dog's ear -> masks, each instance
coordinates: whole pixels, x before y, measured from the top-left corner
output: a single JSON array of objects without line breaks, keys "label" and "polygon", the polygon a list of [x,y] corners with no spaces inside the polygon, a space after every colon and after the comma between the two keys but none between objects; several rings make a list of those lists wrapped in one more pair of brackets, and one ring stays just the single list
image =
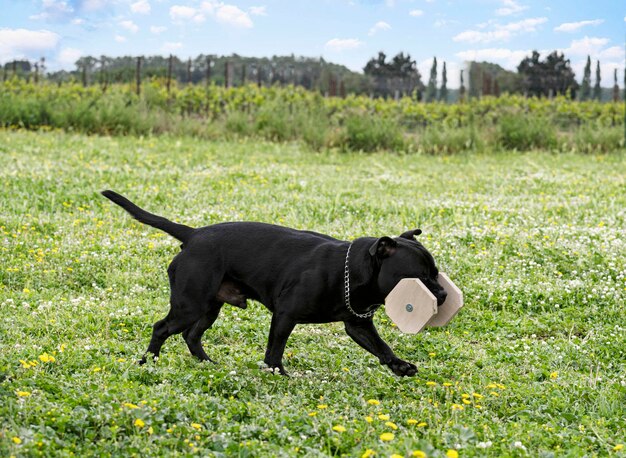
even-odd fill
[{"label": "dog's ear", "polygon": [[413,230],[407,231],[400,235],[401,238],[403,238],[411,240],[415,240],[415,237],[423,233],[421,229],[415,229]]},{"label": "dog's ear", "polygon": [[370,256],[376,256],[380,258],[385,258],[391,255],[395,252],[397,246],[397,242],[389,237],[385,236],[380,238],[370,246],[369,250]]}]

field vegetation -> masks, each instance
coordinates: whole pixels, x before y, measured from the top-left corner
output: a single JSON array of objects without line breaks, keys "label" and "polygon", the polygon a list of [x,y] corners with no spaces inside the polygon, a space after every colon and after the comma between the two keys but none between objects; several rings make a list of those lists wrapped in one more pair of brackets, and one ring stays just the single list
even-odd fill
[{"label": "field vegetation", "polygon": [[[355,130],[349,149],[366,150],[372,140],[356,135],[374,127],[386,135],[398,110],[410,110],[406,104],[363,99],[321,100],[320,113],[310,109],[309,95],[288,91],[219,91],[232,98],[205,118],[184,114],[183,90],[159,111],[150,103],[163,88],[148,89],[141,100],[115,87],[104,96],[91,89],[70,88],[76,95],[57,96],[66,86],[8,95],[5,86],[1,111],[24,110],[8,123],[41,130],[7,129],[0,131],[0,381],[0,456],[263,456],[452,457],[623,456],[626,443],[626,333],[624,300],[626,295],[626,161],[623,153],[597,154],[554,153],[562,146],[562,132],[543,134],[544,126],[528,121],[527,129],[550,142],[549,150],[444,155],[363,153],[329,149],[314,131],[294,134],[301,142],[268,142],[306,112],[314,122],[330,122],[329,132]],[[136,222],[97,193],[106,188],[117,190],[147,209],[193,226],[232,220],[256,220],[319,231],[347,240],[366,235],[395,235],[418,226],[424,230],[421,240],[465,294],[466,306],[448,327],[411,335],[400,334],[381,309],[374,318],[381,334],[400,356],[419,365],[415,378],[398,378],[349,339],[341,324],[297,326],[285,352],[289,379],[261,370],[270,315],[259,303],[242,310],[228,306],[204,339],[205,349],[218,365],[193,360],[180,337],[169,339],[159,360],[141,367],[135,363],[147,346],[152,324],[168,311],[167,263],[179,250],[176,240]],[[457,106],[417,105],[431,117],[423,131],[428,139],[464,143],[457,131],[476,136],[469,119],[486,106],[484,118],[494,117],[493,132],[518,147],[513,121],[496,115],[500,110],[552,116],[553,108],[599,111],[588,124],[589,135],[610,126],[609,105],[517,100],[519,105],[499,109],[500,100],[487,100]],[[197,136],[146,136],[167,120],[178,119],[180,132],[202,125]],[[293,103],[252,105],[247,96],[266,97],[274,92],[280,100],[293,95]],[[42,130],[42,125],[87,132],[138,134],[112,137]],[[379,113],[354,119],[349,113]],[[288,120],[277,128],[280,110]],[[215,140],[206,140],[215,121]]]},{"label": "field vegetation", "polygon": [[397,100],[351,95],[345,98],[329,97],[298,87],[258,87],[252,84],[237,88],[195,85],[173,85],[169,93],[163,79],[155,78],[143,83],[140,96],[133,85],[123,84],[84,87],[77,83],[54,84],[46,82],[36,84],[15,78],[0,84],[0,126],[32,129],[55,128],[87,133],[148,135],[165,133],[191,136],[211,140],[254,138],[281,142],[299,140],[316,150],[328,148],[366,152],[384,149],[412,153],[456,153],[461,151],[510,150],[525,151],[542,148],[549,151],[593,153],[613,151],[624,146],[624,105],[620,103],[578,102],[562,96],[551,100],[513,96],[473,98],[465,103],[447,104],[441,102],[419,103],[409,96]]}]

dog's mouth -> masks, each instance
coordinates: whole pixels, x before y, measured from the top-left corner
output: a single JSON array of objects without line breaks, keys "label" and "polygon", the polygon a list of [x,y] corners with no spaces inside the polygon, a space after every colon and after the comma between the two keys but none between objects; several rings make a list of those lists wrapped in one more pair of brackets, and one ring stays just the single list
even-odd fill
[{"label": "dog's mouth", "polygon": [[440,291],[434,292],[432,293],[434,294],[437,301],[437,305],[440,306],[444,303],[447,297],[447,293],[445,290],[441,289]]}]

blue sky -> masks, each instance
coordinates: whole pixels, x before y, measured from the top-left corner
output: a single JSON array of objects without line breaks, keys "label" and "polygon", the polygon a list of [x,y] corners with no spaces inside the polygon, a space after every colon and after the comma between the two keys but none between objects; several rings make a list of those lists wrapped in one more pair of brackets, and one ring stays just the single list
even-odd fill
[{"label": "blue sky", "polygon": [[603,87],[613,85],[613,69],[618,68],[620,85],[623,80],[626,3],[622,0],[569,1],[513,0],[292,0],[109,0],[0,0],[0,64],[16,58],[38,59],[45,56],[49,70],[73,69],[73,64],[80,55],[100,56],[174,54],[182,58],[204,54],[263,56],[291,54],[325,58],[360,72],[368,59],[383,51],[390,57],[401,51],[409,53],[417,61],[423,79],[427,79],[433,57],[447,62],[449,87],[458,87],[459,71],[467,60],[486,60],[514,70],[522,58],[535,49],[545,54],[555,49],[563,52],[571,61],[579,80],[587,55],[601,62]]}]

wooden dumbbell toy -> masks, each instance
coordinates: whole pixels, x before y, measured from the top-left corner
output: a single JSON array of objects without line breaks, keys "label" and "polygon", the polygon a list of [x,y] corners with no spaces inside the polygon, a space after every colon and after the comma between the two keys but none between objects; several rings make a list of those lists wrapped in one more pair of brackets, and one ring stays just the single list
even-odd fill
[{"label": "wooden dumbbell toy", "polygon": [[463,306],[463,295],[459,288],[452,282],[446,274],[440,272],[438,280],[447,294],[445,302],[438,308],[436,298],[418,278],[408,278],[401,280],[385,299],[385,310],[387,314],[401,331],[407,333],[417,333],[426,327],[437,327],[447,325]]}]

